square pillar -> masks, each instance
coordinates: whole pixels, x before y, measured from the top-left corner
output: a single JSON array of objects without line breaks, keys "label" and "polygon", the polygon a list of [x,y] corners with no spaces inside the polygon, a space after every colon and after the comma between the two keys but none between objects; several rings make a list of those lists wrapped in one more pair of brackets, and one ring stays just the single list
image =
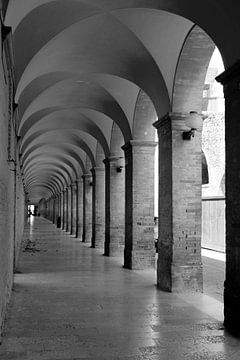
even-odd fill
[{"label": "square pillar", "polygon": [[123,255],[124,247],[125,223],[125,166],[123,157],[113,156],[114,157],[109,157],[104,160],[106,172],[105,185],[105,235],[104,256],[119,256]]},{"label": "square pillar", "polygon": [[187,130],[185,124],[186,115],[172,112],[153,124],[158,129],[159,145],[159,231],[158,252],[157,275],[157,285],[161,290],[177,292],[202,292],[203,288],[201,253],[201,193],[202,189],[201,162],[201,132],[196,131],[194,137],[190,140],[183,140],[182,133]]},{"label": "square pillar", "polygon": [[93,178],[93,204],[92,211],[93,209],[92,218],[92,248],[104,248],[105,234],[105,167],[96,167],[91,170]]},{"label": "square pillar", "polygon": [[225,176],[226,188],[226,279],[224,285],[224,323],[227,329],[233,334],[240,335],[240,180],[240,117],[240,60],[222,74],[215,79],[224,85],[225,107],[225,130],[226,152],[226,172]]},{"label": "square pillar", "polygon": [[68,214],[67,227],[66,231],[70,233],[71,229],[71,185],[69,185],[69,187],[67,189],[68,195],[68,199],[67,210]]},{"label": "square pillar", "polygon": [[61,199],[62,197],[61,206],[61,227],[62,231],[64,229],[65,217],[65,193],[64,189],[61,193]]},{"label": "square pillar", "polygon": [[65,195],[64,198],[64,230],[67,231],[68,217],[68,190],[66,187],[64,194]]},{"label": "square pillar", "polygon": [[76,233],[76,237],[81,239],[82,241],[83,229],[83,179],[79,179],[76,181],[77,187],[77,204],[76,225],[77,226]]},{"label": "square pillar", "polygon": [[77,201],[77,185],[78,184],[75,183],[71,184],[71,225],[70,232],[71,234],[76,236],[76,225]]},{"label": "square pillar", "polygon": [[81,177],[83,177],[83,230],[82,241],[87,243],[91,243],[92,235],[92,191],[93,185],[92,178],[92,174],[85,174]]},{"label": "square pillar", "polygon": [[143,141],[133,140],[123,146],[125,153],[126,166],[125,209],[125,239],[124,262],[124,267],[139,270],[155,267],[155,257],[156,253],[155,249],[154,232],[154,159],[156,142],[148,141]]}]

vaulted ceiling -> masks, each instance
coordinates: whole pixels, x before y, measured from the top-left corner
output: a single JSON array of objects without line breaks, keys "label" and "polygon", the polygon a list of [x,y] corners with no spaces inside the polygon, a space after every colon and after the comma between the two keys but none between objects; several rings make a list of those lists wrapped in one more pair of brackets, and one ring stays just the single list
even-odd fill
[{"label": "vaulted ceiling", "polygon": [[[5,15],[5,25],[12,27],[13,37],[15,97],[19,112],[18,134],[21,138],[20,149],[27,188],[31,202],[36,202],[54,192],[59,191],[96,165],[96,161],[106,158],[115,151],[112,139],[113,125],[118,127],[122,145],[135,137],[133,124],[136,103],[140,91],[147,93],[159,118],[173,109],[173,100],[176,93],[176,75],[181,64],[180,57],[186,49],[186,40],[196,24],[209,34],[221,51],[226,67],[239,57],[239,49],[228,40],[240,35],[240,25],[236,15],[240,6],[234,0],[230,0],[233,6],[227,6],[226,1],[203,0],[196,2],[189,0],[39,0],[10,0]],[[185,63],[189,60],[185,54]],[[203,35],[198,32],[198,39]]]}]

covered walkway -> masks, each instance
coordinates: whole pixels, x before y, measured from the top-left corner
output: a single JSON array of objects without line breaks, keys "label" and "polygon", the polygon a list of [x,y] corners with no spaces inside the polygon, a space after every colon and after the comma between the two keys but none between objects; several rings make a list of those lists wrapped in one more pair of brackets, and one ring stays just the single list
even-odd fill
[{"label": "covered walkway", "polygon": [[64,360],[90,359],[99,360],[121,360],[192,359],[240,359],[240,343],[222,329],[223,307],[222,303],[206,295],[179,295],[160,291],[152,285],[156,282],[154,270],[132,271],[123,268],[121,259],[102,256],[102,250],[89,248],[89,244],[85,244],[61,230],[45,219],[35,217],[31,219],[30,235],[24,246],[15,280],[13,295],[2,345],[0,349],[0,359],[5,360]]}]

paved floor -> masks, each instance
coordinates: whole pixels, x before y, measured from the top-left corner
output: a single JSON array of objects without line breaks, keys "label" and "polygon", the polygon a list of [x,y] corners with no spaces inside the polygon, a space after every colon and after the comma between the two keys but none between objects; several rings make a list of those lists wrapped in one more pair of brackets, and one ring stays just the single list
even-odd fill
[{"label": "paved floor", "polygon": [[102,256],[101,251],[92,249],[58,229],[44,219],[35,218],[29,241],[22,254],[19,269],[22,273],[16,274],[14,290],[5,333],[0,350],[0,360],[76,360],[80,359],[105,360],[155,360],[210,359],[240,359],[240,341],[225,333],[222,327],[222,303],[209,296],[201,294],[188,296],[180,296],[159,291],[154,285],[155,281],[154,271],[132,271],[121,268],[121,260]]}]

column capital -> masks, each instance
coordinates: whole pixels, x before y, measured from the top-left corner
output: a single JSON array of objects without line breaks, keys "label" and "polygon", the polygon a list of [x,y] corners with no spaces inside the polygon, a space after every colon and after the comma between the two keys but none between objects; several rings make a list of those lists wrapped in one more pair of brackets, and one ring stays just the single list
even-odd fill
[{"label": "column capital", "polygon": [[125,151],[132,147],[145,147],[147,148],[152,147],[156,147],[158,143],[154,141],[135,140],[130,140],[130,141],[123,145],[122,148]]},{"label": "column capital", "polygon": [[82,179],[88,179],[92,177],[92,174],[88,173],[86,173],[82,175]]},{"label": "column capital", "polygon": [[76,188],[77,185],[76,182],[72,182],[74,183],[70,184],[71,189],[72,188]]},{"label": "column capital", "polygon": [[105,159],[103,161],[104,164],[107,164],[111,162],[114,162],[124,159],[124,156],[112,156],[108,157]]},{"label": "column capital", "polygon": [[170,127],[174,130],[176,130],[183,131],[189,129],[185,124],[185,120],[189,115],[189,113],[183,113],[173,112],[169,112],[161,118],[152,124],[158,130],[159,130],[163,127],[164,127],[168,124],[172,126]]},{"label": "column capital", "polygon": [[93,174],[97,172],[104,172],[105,171],[105,167],[95,167],[90,170],[92,173]]},{"label": "column capital", "polygon": [[227,98],[233,95],[239,94],[240,90],[240,60],[238,60],[238,61],[227,69],[222,73],[216,77],[216,81],[220,82],[224,87],[224,92],[225,98]]}]

